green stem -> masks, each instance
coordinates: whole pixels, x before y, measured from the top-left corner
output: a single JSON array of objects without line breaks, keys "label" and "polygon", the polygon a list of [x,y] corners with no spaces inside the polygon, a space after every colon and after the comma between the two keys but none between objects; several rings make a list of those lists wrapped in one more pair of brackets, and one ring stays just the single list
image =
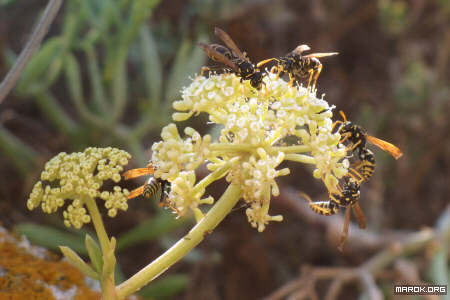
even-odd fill
[{"label": "green stem", "polygon": [[271,146],[270,151],[276,152],[293,153],[302,153],[309,152],[311,151],[311,147],[308,145],[296,145],[292,146],[280,146],[272,147]]},{"label": "green stem", "polygon": [[286,154],[285,159],[286,160],[309,164],[315,164],[315,158],[307,155],[299,154]]},{"label": "green stem", "polygon": [[129,279],[121,284],[117,288],[117,294],[119,299],[123,299],[129,295],[137,291],[157,277],[171,266],[177,262],[202,241],[205,235],[213,230],[225,217],[232,209],[241,197],[241,193],[240,186],[231,184],[217,202],[208,212],[205,216],[185,237],[180,240],[173,246],[160,256]]},{"label": "green stem", "polygon": [[197,183],[194,188],[193,191],[194,194],[204,189],[213,182],[222,178],[226,173],[239,159],[236,156],[224,165],[214,171]]},{"label": "green stem", "polygon": [[101,247],[103,253],[106,253],[109,249],[109,240],[102,220],[101,215],[99,211],[96,203],[94,199],[89,197],[85,199],[85,202],[87,207],[96,231],[98,239],[99,239]]},{"label": "green stem", "polygon": [[[111,251],[110,242],[105,229],[101,216],[94,198],[85,198],[85,202],[92,220],[98,238],[101,246],[103,260],[104,264],[103,266],[103,270],[108,270],[111,266],[113,269],[115,262],[114,255],[111,259]],[[111,272],[105,276],[104,274],[100,277],[100,281],[102,291],[102,295],[104,300],[113,300],[117,299],[114,287],[115,286],[114,279],[114,272]]]}]

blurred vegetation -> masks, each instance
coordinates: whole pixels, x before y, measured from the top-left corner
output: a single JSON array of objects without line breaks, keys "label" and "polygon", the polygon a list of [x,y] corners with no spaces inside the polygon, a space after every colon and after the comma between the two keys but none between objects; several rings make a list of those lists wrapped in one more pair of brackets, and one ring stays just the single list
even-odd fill
[{"label": "blurred vegetation", "polygon": [[[169,121],[171,103],[178,95],[179,89],[188,82],[188,76],[199,70],[205,60],[204,56],[186,32],[178,32],[179,42],[175,51],[174,61],[166,77],[162,68],[165,56],[161,55],[153,34],[148,25],[144,24],[159,1],[106,1],[67,1],[61,26],[62,32],[47,39],[36,56],[32,60],[23,73],[16,89],[17,94],[21,97],[34,100],[43,115],[54,127],[57,132],[66,137],[73,150],[80,150],[91,144],[102,145],[117,145],[129,150],[140,165],[145,164],[147,160],[141,144],[142,137],[149,133],[154,132]],[[28,145],[22,144],[9,135],[5,128],[0,128],[4,151],[12,160],[20,171],[27,173],[37,164],[36,152]],[[59,99],[52,90],[56,83],[63,85],[66,91],[63,95],[65,99]],[[131,105],[136,108],[131,119],[128,109]],[[70,101],[69,111],[63,106],[62,101]],[[8,57],[11,62],[15,56],[9,51]]]},{"label": "blurred vegetation", "polygon": [[[200,69],[205,60],[205,56],[192,39],[186,29],[178,29],[176,35],[166,40],[166,49],[160,49],[154,33],[146,22],[160,1],[118,1],[114,0],[78,1],[73,0],[67,2],[61,17],[61,32],[48,38],[23,72],[15,90],[16,96],[33,102],[58,135],[65,137],[66,144],[63,150],[70,151],[82,150],[90,145],[113,145],[129,150],[139,166],[146,165],[148,158],[143,147],[143,138],[151,134],[157,134],[161,127],[170,121],[171,102],[177,98],[181,87],[189,82],[189,77]],[[118,238],[118,252],[123,251],[138,244],[160,238],[186,222],[176,220],[169,214],[160,210],[155,214]],[[81,254],[87,255],[83,235],[54,227],[23,223],[16,226],[16,232],[25,235],[33,242],[58,252],[58,245],[67,245]],[[17,170],[26,176],[35,168],[40,168],[44,158],[35,147],[21,140],[4,127],[0,126],[0,148]],[[179,275],[173,278],[167,276],[160,285],[170,288],[172,295],[187,283],[185,277]],[[155,294],[164,299],[164,293],[156,286],[145,294],[149,297]],[[5,54],[10,66],[17,56],[8,49]],[[199,31],[195,38],[207,39]],[[161,30],[172,31],[177,29],[167,27]],[[162,68],[171,60],[170,68]],[[56,87],[63,87],[63,92]]]},{"label": "blurred vegetation", "polygon": [[[448,116],[450,112],[450,34],[448,23],[450,16],[450,2],[445,0],[381,0],[365,2],[354,0],[339,3],[329,0],[308,1],[228,0],[155,1],[151,0],[100,0],[84,1],[68,0],[47,39],[22,76],[12,96],[2,106],[0,121],[1,178],[4,183],[0,189],[0,220],[10,226],[20,223],[16,229],[52,250],[61,239],[75,249],[84,248],[81,236],[65,230],[53,220],[47,219],[48,226],[29,224],[39,218],[26,212],[25,204],[30,182],[47,158],[60,151],[76,151],[92,145],[121,147],[132,153],[138,166],[144,165],[149,156],[145,152],[158,137],[160,128],[170,120],[170,103],[179,97],[179,90],[206,61],[206,57],[195,45],[197,41],[208,42],[216,25],[224,28],[255,61],[287,53],[300,43],[307,43],[316,52],[340,51],[339,56],[323,60],[324,68],[318,83],[319,93],[327,92],[326,100],[344,110],[349,118],[368,129],[370,134],[397,144],[406,154],[396,163],[386,154],[376,149],[377,169],[373,179],[362,191],[361,204],[367,216],[369,231],[384,232],[395,229],[414,230],[433,225],[448,203],[450,189],[448,182],[450,142],[448,138]],[[324,228],[309,223],[284,206],[282,196],[272,209],[285,216],[285,222],[270,227],[264,234],[256,234],[247,224],[242,209],[237,209],[215,233],[206,239],[200,250],[175,267],[174,276],[166,276],[149,288],[148,297],[178,299],[170,292],[185,289],[185,299],[244,299],[261,298],[297,275],[300,265],[355,266],[369,258],[374,249],[349,249],[342,256],[326,238]],[[121,219],[122,224],[109,224],[123,255],[118,259],[125,273],[130,273],[158,254],[175,240],[166,234],[184,223],[173,220],[170,215],[136,201]],[[0,62],[0,74],[5,74],[23,44],[36,16],[37,1],[0,0],[0,34],[0,50],[4,55]],[[424,281],[441,282],[448,265],[448,249],[407,258]],[[281,184],[289,185],[321,199],[326,196],[306,170],[298,169]],[[392,291],[392,278],[376,280],[387,298]],[[349,287],[342,293],[349,299],[358,297],[357,287]],[[143,242],[158,241],[149,245]]]}]

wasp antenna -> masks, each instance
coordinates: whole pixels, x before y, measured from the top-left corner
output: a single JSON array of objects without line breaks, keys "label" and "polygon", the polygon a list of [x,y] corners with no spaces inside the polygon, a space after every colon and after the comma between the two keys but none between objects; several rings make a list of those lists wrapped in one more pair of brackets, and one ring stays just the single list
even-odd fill
[{"label": "wasp antenna", "polygon": [[344,122],[347,122],[347,119],[345,114],[341,109],[339,112],[342,117]]},{"label": "wasp antenna", "polygon": [[275,58],[272,58],[268,59],[258,62],[256,66],[259,68],[259,67],[268,63],[274,60],[278,60]]}]

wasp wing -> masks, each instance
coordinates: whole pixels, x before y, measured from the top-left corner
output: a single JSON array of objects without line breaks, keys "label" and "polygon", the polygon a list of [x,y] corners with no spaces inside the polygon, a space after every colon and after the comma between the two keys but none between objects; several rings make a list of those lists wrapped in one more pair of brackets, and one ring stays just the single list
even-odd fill
[{"label": "wasp wing", "polygon": [[146,175],[150,175],[154,173],[154,168],[150,165],[146,166],[148,167],[142,168],[137,168],[129,170],[123,173],[122,175],[124,178],[126,180],[142,176]]},{"label": "wasp wing", "polygon": [[215,50],[214,48],[209,45],[202,43],[198,43],[198,44],[205,53],[212,59],[220,62],[226,65],[231,68],[234,72],[239,73],[239,70],[237,66],[229,59],[224,55]]},{"label": "wasp wing", "polygon": [[390,143],[372,136],[368,135],[366,137],[369,142],[377,146],[381,149],[389,153],[396,159],[400,158],[403,154],[401,150],[397,147],[394,145]]},{"label": "wasp wing", "polygon": [[244,55],[231,38],[226,32],[221,29],[217,27],[215,27],[215,34],[224,42],[227,47],[231,49],[235,56],[236,56],[250,63],[250,61],[247,56]]},{"label": "wasp wing", "polygon": [[359,228],[363,229],[366,228],[366,219],[364,214],[360,206],[359,207],[359,203],[355,203],[353,206],[353,211],[356,217],[356,218]]},{"label": "wasp wing", "polygon": [[303,56],[306,57],[315,57],[315,58],[331,56],[340,54],[337,52],[330,52],[328,53],[314,53],[306,55]]},{"label": "wasp wing", "polygon": [[129,200],[137,197],[143,194],[145,185],[143,185],[133,190],[128,194],[126,198],[128,199],[126,200]]},{"label": "wasp wing", "polygon": [[299,55],[300,55],[305,51],[311,50],[309,46],[305,44],[302,44],[298,46],[291,52]]},{"label": "wasp wing", "polygon": [[351,207],[349,206],[347,206],[345,213],[343,228],[340,238],[340,242],[339,243],[338,248],[342,253],[347,240],[349,229],[350,219],[351,211]]}]

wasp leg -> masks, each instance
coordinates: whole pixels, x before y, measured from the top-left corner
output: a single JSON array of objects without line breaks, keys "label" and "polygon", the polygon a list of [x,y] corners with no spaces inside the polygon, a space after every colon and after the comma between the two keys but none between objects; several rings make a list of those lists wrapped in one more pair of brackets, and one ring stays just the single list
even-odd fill
[{"label": "wasp leg", "polygon": [[204,76],[206,72],[210,71],[212,69],[209,67],[203,66],[201,69],[200,75],[203,76]]},{"label": "wasp leg", "polygon": [[314,76],[313,81],[314,79],[313,83],[313,87],[312,90],[315,90],[316,88],[316,86],[317,80],[320,74],[322,69],[322,65],[320,64],[317,69]]},{"label": "wasp leg", "polygon": [[307,95],[309,95],[309,90],[311,81],[313,77],[314,72],[315,71],[311,69],[309,70],[308,71],[309,75],[310,73],[307,86]]},{"label": "wasp leg", "polygon": [[358,140],[358,142],[352,145],[351,146],[349,150],[352,151],[354,151],[359,144],[361,144],[361,140]]},{"label": "wasp leg", "polygon": [[289,79],[290,79],[288,84],[291,88],[292,87],[295,79],[289,72],[288,76],[289,74]]},{"label": "wasp leg", "polygon": [[339,124],[343,124],[344,122],[339,120],[337,121],[335,121],[332,125],[332,131],[333,131],[336,125]]},{"label": "wasp leg", "polygon": [[344,136],[339,142],[340,144],[344,143],[347,139],[351,137],[351,134],[350,133],[347,133],[343,134]]}]

